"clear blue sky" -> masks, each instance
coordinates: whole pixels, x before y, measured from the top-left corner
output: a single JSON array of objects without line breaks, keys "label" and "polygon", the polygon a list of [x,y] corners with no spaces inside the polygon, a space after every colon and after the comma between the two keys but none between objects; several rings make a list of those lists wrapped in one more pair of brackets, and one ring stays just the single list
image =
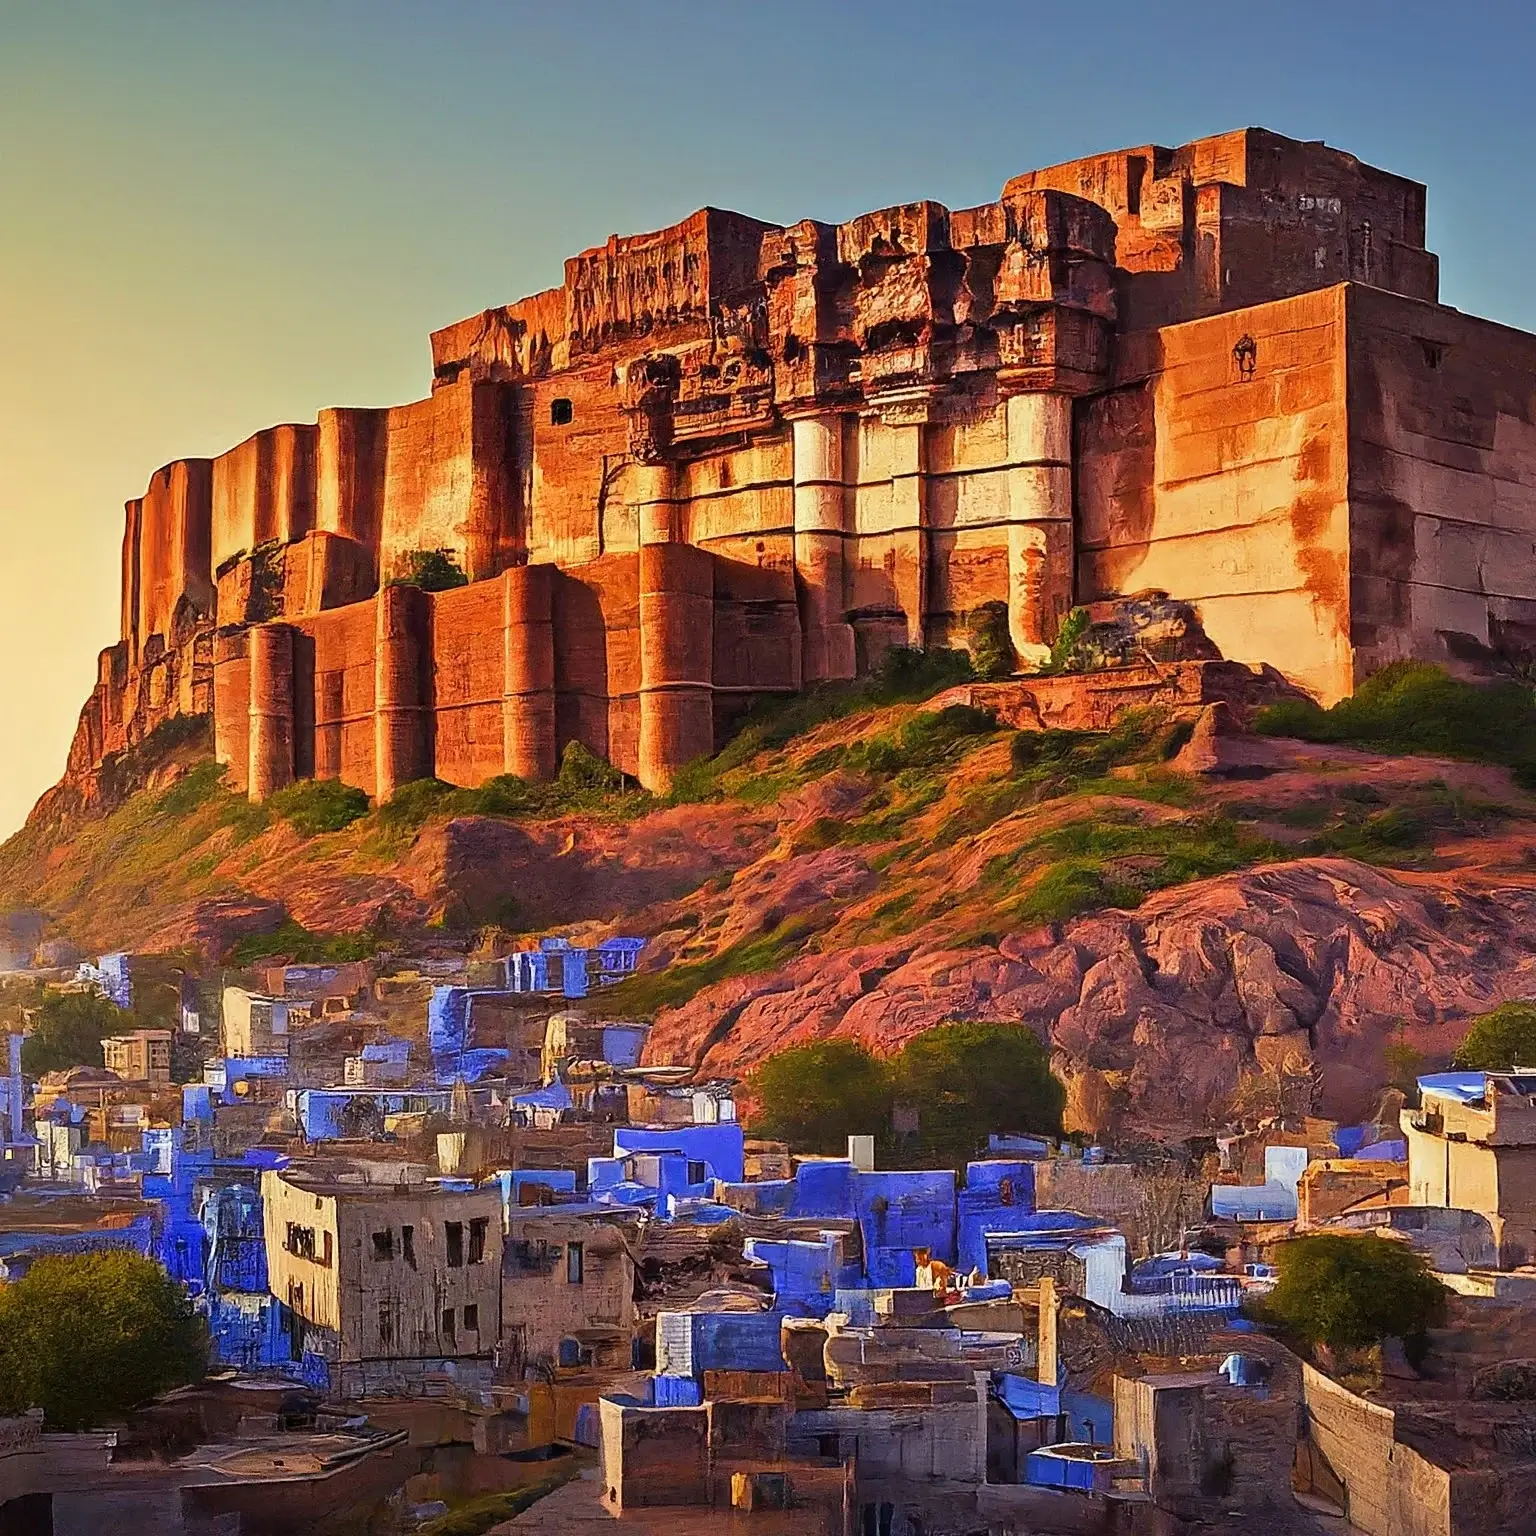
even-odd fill
[{"label": "clear blue sky", "polygon": [[611,234],[661,226],[708,202],[775,220],[838,218],[920,196],[963,207],[993,197],[1010,174],[1094,151],[1257,125],[1328,142],[1429,184],[1429,243],[1440,253],[1446,302],[1534,330],[1536,21],[1529,6],[1491,3],[1095,4],[613,0],[259,0],[0,0],[0,836],[57,775],[100,648],[115,641],[121,506],[165,460],[221,451],[271,421],[312,419],[321,405],[400,402],[427,391],[429,329],[558,281],[562,258]]}]

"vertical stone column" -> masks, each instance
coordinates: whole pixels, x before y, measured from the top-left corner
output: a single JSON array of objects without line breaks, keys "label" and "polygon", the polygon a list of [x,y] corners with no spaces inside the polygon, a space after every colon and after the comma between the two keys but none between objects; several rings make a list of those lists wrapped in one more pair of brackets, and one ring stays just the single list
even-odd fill
[{"label": "vertical stone column", "polygon": [[793,419],[794,556],[800,599],[802,635],[802,679],[805,684],[853,677],[855,669],[854,630],[845,620],[845,494],[842,445],[842,418],[835,412]]},{"label": "vertical stone column", "polygon": [[659,462],[638,462],[630,466],[640,545],[673,543],[681,539],[679,509],[676,498],[676,479],[674,466],[663,459]]},{"label": "vertical stone column", "polygon": [[285,624],[256,625],[249,630],[249,750],[248,793],[250,800],[258,803],[294,781],[293,629]]},{"label": "vertical stone column", "polygon": [[503,705],[504,771],[530,781],[549,780],[556,772],[555,677],[552,610],[553,567],[549,565],[526,565],[508,569],[503,575],[503,628],[504,682]]},{"label": "vertical stone column", "polygon": [[925,428],[920,424],[899,424],[890,425],[892,465],[892,525],[895,550],[895,588],[907,621],[906,645],[917,647],[924,645],[927,589],[927,549],[925,503]]},{"label": "vertical stone column", "polygon": [[1048,657],[1050,646],[1072,602],[1074,557],[1072,458],[1072,396],[1055,392],[1029,392],[1009,396],[1006,401],[1007,447],[1009,633],[1021,663],[1039,663]]},{"label": "vertical stone column", "polygon": [[251,712],[250,707],[250,630],[235,629],[227,632],[217,632],[214,639],[213,669],[214,685],[214,750],[216,762],[226,767],[225,787],[235,791],[247,791],[249,786]]},{"label": "vertical stone column", "polygon": [[375,666],[375,797],[380,803],[389,799],[401,784],[431,775],[430,715],[427,706],[427,632],[430,622],[430,599],[426,593],[413,586],[384,586],[375,599],[376,637]]},{"label": "vertical stone column", "polygon": [[675,772],[688,761],[713,751],[713,561],[706,551],[672,540],[676,525],[673,471],[666,462],[637,465],[641,543],[639,554],[640,676],[638,774],[644,788],[661,793],[670,788]]}]

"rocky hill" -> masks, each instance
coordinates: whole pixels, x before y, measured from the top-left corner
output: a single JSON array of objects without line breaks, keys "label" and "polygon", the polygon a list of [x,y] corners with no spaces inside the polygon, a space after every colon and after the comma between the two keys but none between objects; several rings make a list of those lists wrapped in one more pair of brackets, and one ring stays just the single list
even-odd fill
[{"label": "rocky hill", "polygon": [[1390,1043],[1443,1059],[1471,1014],[1536,989],[1536,803],[1501,767],[1235,735],[1215,710],[1195,732],[1149,711],[1108,732],[1013,732],[998,725],[980,688],[913,704],[873,696],[803,701],[745,732],[714,760],[694,766],[669,802],[646,796],[591,761],[568,761],[559,783],[537,791],[508,780],[467,792],[425,781],[375,810],[333,786],[308,786],[259,808],[226,790],[196,731],[140,746],[92,809],[51,802],[0,850],[0,907],[41,908],[50,932],[84,948],[195,951],[209,967],[230,955],[349,953],[417,940],[509,945],[516,933],[616,929],[649,935],[645,972],[599,1000],[605,1010],[655,1017],[650,1056],[736,1073],[786,1044],[843,1034],[885,1051],[946,1018],[1017,1021],[1050,1042],[1076,1126],[1181,1132],[1208,1129],[1255,1094],[1298,1092],[1329,1115],[1368,1111]]}]

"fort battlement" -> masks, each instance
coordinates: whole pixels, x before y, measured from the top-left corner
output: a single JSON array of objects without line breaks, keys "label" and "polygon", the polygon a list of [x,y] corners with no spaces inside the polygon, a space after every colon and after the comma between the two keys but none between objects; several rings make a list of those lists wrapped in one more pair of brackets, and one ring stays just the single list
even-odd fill
[{"label": "fort battlement", "polygon": [[[1325,701],[1347,694],[1366,672],[1405,655],[1476,665],[1536,635],[1536,338],[1438,306],[1436,258],[1424,249],[1425,188],[1335,150],[1250,128],[1169,150],[1149,145],[1014,177],[996,202],[962,211],[916,202],[833,225],[808,220],[785,228],[711,208],[657,233],[613,239],[566,262],[563,285],[435,332],[429,397],[390,409],[327,409],[316,424],[273,426],[216,459],[171,463],[126,510],[121,641],[104,653],[69,761],[79,778],[174,714],[210,714],[229,783],[259,798],[301,776],[338,776],[380,797],[427,773],[471,786],[503,771],[543,778],[575,740],[660,790],[756,700],[868,669],[890,645],[964,644],[968,613],[1001,601],[1022,667],[1041,659],[1070,605],[1156,587],[1190,603],[1227,659],[1272,665]],[[442,552],[468,581],[445,591],[400,584],[429,552]]]}]

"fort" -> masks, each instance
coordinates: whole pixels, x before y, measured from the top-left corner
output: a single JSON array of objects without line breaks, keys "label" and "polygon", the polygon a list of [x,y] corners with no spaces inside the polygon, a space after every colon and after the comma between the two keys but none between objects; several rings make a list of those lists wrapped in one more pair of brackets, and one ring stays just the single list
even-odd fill
[{"label": "fort", "polygon": [[[567,261],[562,285],[435,332],[429,398],[386,409],[326,409],[316,424],[271,426],[219,457],[170,463],[126,509],[120,641],[105,651],[69,757],[77,781],[175,715],[209,715],[227,783],[259,799],[302,777],[339,777],[381,799],[423,775],[471,786],[503,772],[545,779],[574,740],[658,790],[756,701],[868,670],[890,645],[965,645],[967,615],[1000,602],[1022,668],[1040,661],[1070,606],[1156,589],[1190,604],[1224,658],[1270,665],[1326,703],[1390,660],[1415,656],[1470,669],[1527,653],[1536,637],[1536,337],[1439,305],[1437,258],[1425,249],[1425,188],[1333,149],[1249,128],[1170,149],[1148,145],[1014,177],[995,202],[955,212],[925,200],[830,224],[775,225],[709,207],[660,232],[612,239]],[[417,580],[425,561],[466,580],[451,586]]]}]

